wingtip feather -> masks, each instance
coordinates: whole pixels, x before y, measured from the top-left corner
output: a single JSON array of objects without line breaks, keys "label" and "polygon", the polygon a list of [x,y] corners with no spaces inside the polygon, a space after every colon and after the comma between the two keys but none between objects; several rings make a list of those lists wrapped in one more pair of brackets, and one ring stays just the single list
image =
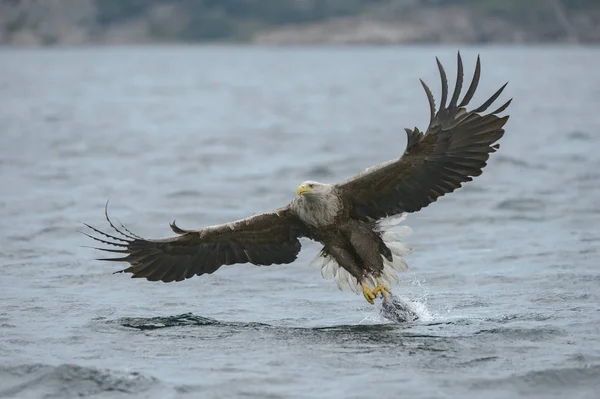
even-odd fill
[{"label": "wingtip feather", "polygon": [[430,89],[426,83],[421,79],[419,79],[426,93],[430,108],[430,124],[432,123],[435,116],[435,101],[432,93]]},{"label": "wingtip feather", "polygon": [[457,76],[454,91],[448,108],[452,108],[456,107],[456,105],[460,96],[462,89],[464,74],[464,69],[461,55],[459,50],[457,56]]},{"label": "wingtip feather", "polygon": [[446,105],[447,96],[448,92],[448,85],[447,76],[444,68],[438,57],[436,57],[436,61],[440,75],[442,90],[441,98],[440,103],[439,105],[440,109],[444,109]]},{"label": "wingtip feather", "polygon": [[492,103],[498,98],[505,88],[507,86],[508,82],[502,86],[486,101],[480,106],[471,112],[478,113],[483,112],[487,110]]},{"label": "wingtip feather", "polygon": [[[511,103],[513,99],[511,98],[497,109],[491,113],[495,115],[500,113],[507,109],[508,107]],[[510,118],[509,117],[507,114],[506,119]]]},{"label": "wingtip feather", "polygon": [[468,90],[463,99],[459,105],[459,107],[463,107],[467,105],[471,100],[477,88],[479,82],[481,71],[481,67],[480,56],[478,55],[474,74],[470,85]]}]

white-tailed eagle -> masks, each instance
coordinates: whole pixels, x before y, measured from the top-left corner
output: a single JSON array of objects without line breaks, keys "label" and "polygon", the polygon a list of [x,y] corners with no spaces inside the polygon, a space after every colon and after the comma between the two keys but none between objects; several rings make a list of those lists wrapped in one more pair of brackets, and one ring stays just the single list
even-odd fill
[{"label": "white-tailed eagle", "polygon": [[122,225],[118,227],[105,215],[116,234],[109,234],[85,224],[104,238],[89,236],[102,243],[112,245],[116,249],[98,248],[123,255],[105,260],[130,263],[129,267],[119,271],[152,281],[172,282],[214,272],[224,265],[247,263],[258,265],[288,264],[294,261],[301,249],[299,238],[305,237],[321,243],[323,247],[318,257],[321,262],[323,277],[336,277],[340,288],[347,286],[362,294],[371,305],[379,292],[385,299],[390,290],[389,285],[398,279],[393,269],[406,269],[403,257],[411,249],[402,242],[402,234],[389,230],[388,220],[402,218],[407,213],[419,211],[440,197],[457,189],[464,183],[481,174],[490,155],[500,146],[496,143],[503,135],[508,116],[497,116],[510,105],[511,99],[492,112],[485,112],[504,90],[505,84],[480,106],[468,109],[468,105],[476,90],[480,76],[480,61],[478,56],[473,78],[464,96],[459,100],[463,83],[463,64],[459,53],[455,88],[448,102],[448,83],[444,69],[436,57],[441,80],[441,97],[437,111],[431,89],[421,80],[430,106],[430,122],[426,130],[405,129],[408,137],[406,149],[401,157],[370,168],[342,183],[330,184],[306,181],[297,188],[297,196],[286,206],[271,212],[197,230],[185,230],[172,223],[171,228],[178,236],[162,239],[145,239],[132,233]]}]

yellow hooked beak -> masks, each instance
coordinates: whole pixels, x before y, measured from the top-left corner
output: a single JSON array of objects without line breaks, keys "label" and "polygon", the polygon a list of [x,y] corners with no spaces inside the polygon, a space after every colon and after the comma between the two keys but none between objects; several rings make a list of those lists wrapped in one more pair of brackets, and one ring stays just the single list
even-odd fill
[{"label": "yellow hooked beak", "polygon": [[313,191],[312,187],[311,189],[307,184],[301,184],[297,189],[297,195],[303,195],[307,193],[309,193]]}]

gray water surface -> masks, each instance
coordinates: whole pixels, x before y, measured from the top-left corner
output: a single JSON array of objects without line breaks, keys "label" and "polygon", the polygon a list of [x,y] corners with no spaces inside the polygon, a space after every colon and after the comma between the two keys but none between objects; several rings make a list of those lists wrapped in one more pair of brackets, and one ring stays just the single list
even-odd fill
[{"label": "gray water surface", "polygon": [[301,180],[340,181],[373,164],[399,156],[406,143],[403,127],[426,128],[430,111],[417,78],[424,78],[439,97],[439,83],[434,57],[439,55],[454,83],[456,47],[347,48],[127,47],[92,49],[0,49],[0,398],[160,398],[279,397],[542,398],[596,398],[600,387],[600,275],[598,258],[600,237],[600,50],[596,48],[462,48],[466,74],[470,78],[477,53],[482,55],[482,81],[474,102],[482,102],[506,81],[511,81],[501,99],[514,97],[506,134],[481,177],[406,220],[415,231],[409,240],[415,251],[408,259],[410,269],[393,290],[421,319],[403,324],[384,318],[380,302],[374,306],[349,291],[342,292],[310,264],[320,247],[306,240],[298,260],[291,265],[264,267],[239,265],[221,268],[217,273],[171,284],[156,283],[110,274],[122,266],[93,260],[103,254],[82,246],[94,244],[79,232],[83,221],[105,229],[104,204],[110,198],[110,213],[136,233],[152,239],[172,235],[167,224],[175,219],[182,228],[199,228],[287,205]]}]

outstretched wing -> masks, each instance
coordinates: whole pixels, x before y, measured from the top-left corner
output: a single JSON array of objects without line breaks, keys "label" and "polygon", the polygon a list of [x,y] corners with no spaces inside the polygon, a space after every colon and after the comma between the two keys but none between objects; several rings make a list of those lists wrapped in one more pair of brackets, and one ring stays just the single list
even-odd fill
[{"label": "outstretched wing", "polygon": [[248,262],[258,265],[284,264],[293,262],[302,248],[298,238],[306,234],[304,226],[288,206],[269,213],[264,213],[229,223],[208,227],[198,230],[185,230],[180,228],[173,222],[170,227],[179,236],[163,239],[148,240],[131,233],[123,224],[118,229],[108,216],[105,208],[105,214],[107,221],[118,234],[112,235],[86,224],[90,229],[106,238],[100,238],[84,233],[95,240],[119,249],[97,248],[108,252],[123,254],[123,257],[102,259],[108,261],[129,262],[132,266],[118,272],[132,273],[132,277],[165,282],[179,281],[198,275],[214,273],[221,266]]},{"label": "outstretched wing", "polygon": [[406,150],[400,158],[369,168],[347,181],[337,185],[339,193],[351,208],[352,216],[361,220],[370,221],[405,212],[415,212],[437,200],[437,198],[458,188],[464,183],[481,174],[490,153],[494,152],[500,145],[494,145],[504,134],[503,128],[509,116],[500,117],[496,116],[509,106],[511,99],[491,113],[484,113],[501,94],[506,84],[502,87],[480,106],[469,111],[465,108],[472,99],[479,81],[481,65],[478,56],[474,76],[462,101],[458,105],[463,79],[463,63],[459,52],[458,57],[458,71],[456,85],[450,101],[447,106],[448,86],[445,70],[436,58],[441,77],[442,91],[439,109],[436,113],[435,101],[429,87],[421,80],[430,105],[430,122],[425,135],[416,128],[414,130],[406,129],[408,141]]}]

